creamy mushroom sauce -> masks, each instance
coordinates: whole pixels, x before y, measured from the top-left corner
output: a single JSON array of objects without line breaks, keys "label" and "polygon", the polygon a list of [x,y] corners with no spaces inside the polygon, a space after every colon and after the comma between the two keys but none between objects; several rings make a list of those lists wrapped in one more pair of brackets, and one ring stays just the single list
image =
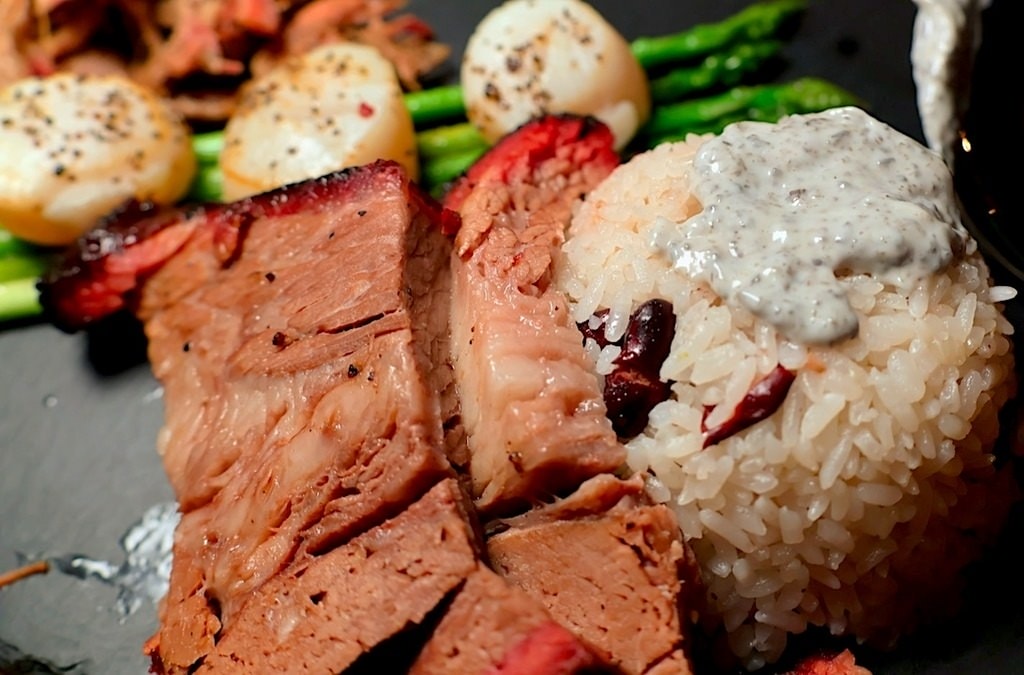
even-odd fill
[{"label": "creamy mushroom sauce", "polygon": [[727,302],[739,304],[774,326],[788,339],[807,344],[830,344],[858,334],[858,319],[837,276],[867,272],[880,281],[907,291],[926,276],[947,266],[963,249],[967,235],[961,223],[948,168],[939,155],[859,109],[846,107],[813,114],[787,117],[776,124],[744,122],[731,125],[723,133],[704,142],[694,159],[690,188],[703,206],[702,212],[682,223],[661,222],[655,225],[652,244],[670,257],[675,268],[706,282]]}]

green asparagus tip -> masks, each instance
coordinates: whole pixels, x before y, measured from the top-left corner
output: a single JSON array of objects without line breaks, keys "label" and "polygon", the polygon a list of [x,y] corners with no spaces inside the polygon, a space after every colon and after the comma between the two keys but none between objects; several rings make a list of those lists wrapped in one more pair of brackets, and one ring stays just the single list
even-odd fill
[{"label": "green asparagus tip", "polygon": [[0,283],[5,283],[16,280],[28,278],[35,279],[45,272],[49,265],[48,258],[41,255],[29,254],[31,255],[16,255],[0,257]]},{"label": "green asparagus tip", "polygon": [[0,224],[0,259],[12,256],[33,256],[39,253],[39,248],[13,235]]},{"label": "green asparagus tip", "polygon": [[697,66],[677,68],[650,81],[650,89],[652,101],[656,105],[675,102],[702,91],[708,91],[737,85],[750,75],[757,72],[782,51],[783,43],[777,40],[766,40],[755,42],[738,44],[708,55]]}]

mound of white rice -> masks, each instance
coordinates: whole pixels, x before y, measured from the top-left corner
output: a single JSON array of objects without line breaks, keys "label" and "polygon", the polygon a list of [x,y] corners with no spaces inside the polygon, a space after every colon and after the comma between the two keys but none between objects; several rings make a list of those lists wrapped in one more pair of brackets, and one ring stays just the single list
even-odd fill
[{"label": "mound of white rice", "polygon": [[[707,617],[726,635],[731,650],[752,670],[779,658],[789,636],[812,625],[886,644],[927,617],[955,608],[959,573],[999,531],[1015,493],[1009,471],[996,468],[991,450],[999,431],[997,412],[1014,391],[1011,327],[997,304],[1014,296],[1013,289],[991,286],[989,272],[971,240],[965,257],[907,294],[860,274],[842,279],[861,322],[859,336],[830,347],[806,347],[785,341],[772,327],[740,308],[726,306],[710,289],[687,278],[649,245],[653,227],[661,217],[680,223],[701,208],[687,190],[687,170],[701,139],[693,136],[687,142],[662,146],[627,162],[589,196],[573,220],[557,280],[570,297],[576,321],[587,321],[596,310],[609,309],[608,338],[620,338],[632,309],[652,297],[672,301],[677,318],[675,339],[661,376],[674,382],[672,398],[654,408],[647,430],[627,444],[632,469],[652,472],[651,493],[673,506],[683,532],[700,561],[707,589]],[[701,424],[705,409],[714,405],[707,427],[726,418],[752,385],[780,365],[798,373],[782,406],[772,416],[704,450]],[[598,372],[607,372],[618,348],[599,349],[590,341]]]}]

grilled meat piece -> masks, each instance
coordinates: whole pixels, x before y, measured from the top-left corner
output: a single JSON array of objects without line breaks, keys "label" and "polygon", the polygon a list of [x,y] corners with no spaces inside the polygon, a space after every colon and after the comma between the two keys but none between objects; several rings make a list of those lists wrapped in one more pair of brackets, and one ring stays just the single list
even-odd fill
[{"label": "grilled meat piece", "polygon": [[596,655],[624,673],[690,673],[688,627],[681,615],[693,610],[699,582],[697,565],[682,543],[675,518],[666,506],[648,503],[639,476],[625,482],[605,474],[591,479],[570,497],[520,516],[489,524],[488,553],[495,571],[542,603],[556,620],[576,635]]},{"label": "grilled meat piece", "polygon": [[[454,190],[448,203],[458,207],[466,226],[415,187],[397,164],[381,161],[226,205],[168,212],[133,206],[86,238],[43,285],[49,315],[70,330],[127,307],[144,322],[153,372],[163,385],[166,420],[157,443],[181,510],[169,594],[161,607],[159,632],[146,645],[157,673],[359,671],[401,640],[416,673],[688,673],[687,634],[680,617],[693,571],[670,511],[645,499],[641,477],[623,481],[612,474],[625,460],[564,299],[551,284],[552,268],[573,204],[616,165],[609,131],[581,118],[555,117],[535,121],[496,147]],[[483,544],[471,500],[493,521]]]},{"label": "grilled meat piece", "polygon": [[205,213],[202,209],[192,212],[176,209],[160,208],[151,203],[128,202],[110,214],[65,250],[58,261],[43,277],[39,285],[40,299],[46,319],[62,330],[69,333],[84,329],[103,318],[131,307],[136,298],[136,292],[147,276],[160,267],[183,247],[203,221]]},{"label": "grilled meat piece", "polygon": [[445,204],[459,212],[463,224],[456,237],[453,262],[452,355],[460,393],[462,421],[468,436],[470,486],[478,510],[492,514],[508,513],[570,490],[590,476],[617,469],[626,457],[606,416],[599,384],[586,358],[580,333],[569,314],[566,298],[552,283],[552,267],[575,203],[618,165],[610,131],[597,121],[578,117],[554,116],[532,121],[500,142],[466,173],[446,197]]},{"label": "grilled meat piece", "polygon": [[[402,513],[346,543],[321,554],[300,553],[288,566],[253,592],[238,615],[219,629],[210,652],[196,660],[192,669],[168,666],[166,645],[170,633],[161,633],[160,656],[165,672],[226,673],[297,673],[342,672],[364,653],[412,624],[417,624],[476,568],[478,553],[457,482],[452,479],[441,482]],[[215,625],[216,617],[210,617],[206,622]]]},{"label": "grilled meat piece", "polygon": [[[167,673],[214,668],[242,657],[342,669],[364,650],[427,613],[475,567],[476,557],[466,543],[450,561],[445,552],[459,540],[446,524],[420,519],[414,529],[392,543],[412,557],[374,554],[370,562],[360,562],[369,540],[391,537],[388,523],[404,523],[407,509],[452,472],[445,455],[444,424],[455,412],[451,370],[446,368],[450,245],[438,205],[418,191],[398,165],[383,162],[296,185],[190,217],[191,235],[141,281],[134,309],[145,325],[153,371],[164,387],[165,424],[157,443],[183,515],[176,538],[170,592],[163,608],[155,655]],[[382,611],[356,622],[340,608],[360,601],[334,590],[360,579],[371,592],[366,612],[377,602],[394,602],[410,614]],[[308,597],[328,588],[341,605],[322,604],[315,614],[286,613],[282,597],[299,590]],[[403,581],[413,563],[435,559],[430,576],[446,581],[425,595]],[[349,642],[328,640],[311,652],[305,640],[338,633]],[[274,655],[260,652],[265,637],[273,635]],[[470,530],[468,515],[460,511],[461,527]],[[292,624],[309,620],[299,634]]]},{"label": "grilled meat piece", "polygon": [[509,584],[487,567],[482,565],[467,579],[410,671],[411,675],[447,675],[451,673],[470,675],[496,675],[500,673],[519,673],[535,675],[568,675],[585,670],[592,673],[603,672],[601,663],[573,634],[555,622],[540,603],[520,589]]}]

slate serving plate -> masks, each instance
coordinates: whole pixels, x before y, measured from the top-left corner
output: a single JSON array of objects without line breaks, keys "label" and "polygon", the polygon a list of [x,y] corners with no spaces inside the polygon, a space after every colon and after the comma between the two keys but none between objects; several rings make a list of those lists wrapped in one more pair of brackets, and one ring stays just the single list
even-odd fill
[{"label": "slate serving plate", "polygon": [[[31,322],[0,328],[0,570],[16,566],[22,556],[79,554],[117,566],[126,562],[120,538],[150,507],[173,500],[155,452],[155,438],[162,420],[161,393],[145,362],[144,343],[132,321],[112,321],[87,334],[65,335],[48,326]],[[140,647],[156,626],[154,602],[143,597],[131,613],[119,608],[117,588],[99,580],[52,572],[0,591],[0,672],[64,672],[118,675],[140,675],[148,669]],[[830,79],[862,97],[877,117],[922,141],[909,60],[914,7],[910,0],[814,0],[785,51],[785,65],[775,75],[778,80],[810,74]],[[858,660],[878,674],[1017,673],[1024,669],[1024,576],[1016,573],[1011,545],[1023,532],[1021,517],[1012,519],[1003,545],[971,573],[965,607],[959,618],[910,638],[897,652],[883,655],[858,650]],[[747,4],[742,0],[594,0],[594,4],[629,37],[657,34],[721,18]],[[409,7],[432,24],[457,55],[473,26],[497,0],[412,0]]]}]

